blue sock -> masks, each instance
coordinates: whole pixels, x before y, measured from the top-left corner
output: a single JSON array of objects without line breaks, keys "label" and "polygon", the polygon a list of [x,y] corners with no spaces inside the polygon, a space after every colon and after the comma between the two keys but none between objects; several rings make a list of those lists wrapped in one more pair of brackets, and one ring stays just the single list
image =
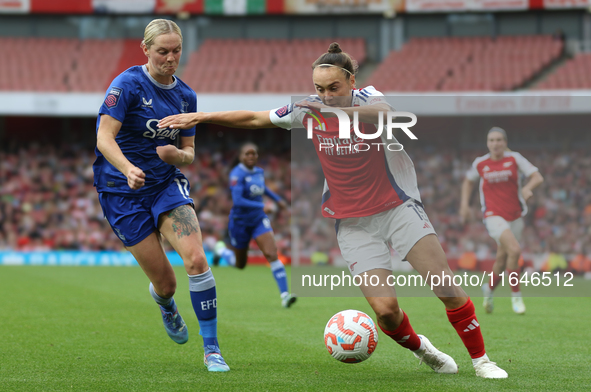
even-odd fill
[{"label": "blue sock", "polygon": [[215,281],[210,268],[205,273],[197,275],[189,275],[189,282],[191,301],[200,326],[200,335],[202,335],[204,343],[204,347],[211,346],[219,347],[217,339],[217,301]]},{"label": "blue sock", "polygon": [[288,294],[288,287],[286,274],[284,266],[280,260],[277,260],[270,263],[271,269],[282,297]]}]

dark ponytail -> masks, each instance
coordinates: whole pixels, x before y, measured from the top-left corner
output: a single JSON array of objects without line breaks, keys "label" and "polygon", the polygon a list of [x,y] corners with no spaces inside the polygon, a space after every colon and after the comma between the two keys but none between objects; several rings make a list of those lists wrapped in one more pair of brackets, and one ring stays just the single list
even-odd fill
[{"label": "dark ponytail", "polygon": [[338,43],[334,42],[330,44],[327,52],[319,57],[312,65],[312,70],[319,66],[328,65],[333,65],[342,68],[342,72],[346,77],[348,79],[355,74],[358,68],[357,62],[351,58],[349,54],[343,52]]}]

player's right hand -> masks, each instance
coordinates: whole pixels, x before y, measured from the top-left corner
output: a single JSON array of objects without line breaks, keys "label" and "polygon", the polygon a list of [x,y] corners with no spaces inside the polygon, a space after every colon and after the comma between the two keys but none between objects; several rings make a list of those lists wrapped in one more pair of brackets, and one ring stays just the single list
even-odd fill
[{"label": "player's right hand", "polygon": [[129,171],[126,176],[128,181],[128,184],[130,188],[135,190],[139,189],[145,185],[145,175],[143,171],[139,168],[137,167],[132,167]]},{"label": "player's right hand", "polygon": [[460,215],[460,220],[462,224],[464,224],[471,220],[472,216],[472,212],[470,208],[467,206],[461,206],[460,209],[459,213]]},{"label": "player's right hand", "polygon": [[179,129],[188,129],[193,127],[201,122],[202,112],[198,112],[196,113],[185,113],[169,116],[162,119],[158,122],[158,128],[160,129],[164,128]]}]

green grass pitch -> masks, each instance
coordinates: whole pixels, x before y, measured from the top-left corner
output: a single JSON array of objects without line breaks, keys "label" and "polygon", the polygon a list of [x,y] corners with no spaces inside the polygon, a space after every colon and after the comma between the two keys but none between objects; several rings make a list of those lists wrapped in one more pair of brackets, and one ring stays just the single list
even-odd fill
[{"label": "green grass pitch", "polygon": [[489,356],[510,374],[506,380],[486,380],[475,377],[470,359],[459,338],[447,320],[442,304],[435,298],[402,298],[400,302],[417,332],[428,336],[435,346],[454,357],[460,368],[458,375],[438,375],[419,363],[412,354],[380,333],[377,349],[370,359],[360,364],[342,364],[330,357],[323,344],[323,329],[330,316],[341,310],[352,308],[373,314],[363,298],[300,298],[292,309],[281,309],[277,288],[268,268],[252,266],[243,271],[226,268],[214,269],[218,293],[219,338],[223,354],[231,369],[229,373],[208,373],[203,364],[198,324],[190,303],[187,278],[182,268],[176,269],[178,280],[176,300],[189,329],[190,339],[186,345],[176,345],[165,334],[158,309],[148,293],[148,281],[139,267],[62,267],[2,266],[0,272],[0,391],[374,391],[540,391],[591,390],[591,298],[526,298],[527,315],[519,316],[512,313],[509,298],[497,298],[495,313],[487,316],[482,309],[480,297],[474,299]]}]

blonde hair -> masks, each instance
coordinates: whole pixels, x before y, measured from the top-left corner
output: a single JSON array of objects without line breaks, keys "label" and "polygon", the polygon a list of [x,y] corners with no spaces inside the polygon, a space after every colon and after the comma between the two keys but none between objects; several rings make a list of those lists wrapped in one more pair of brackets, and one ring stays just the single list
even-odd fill
[{"label": "blonde hair", "polygon": [[170,20],[166,19],[153,19],[146,27],[144,33],[144,38],[142,44],[146,46],[149,49],[152,45],[157,37],[164,34],[174,33],[178,34],[182,43],[183,38],[181,30],[178,25],[174,22]]}]

